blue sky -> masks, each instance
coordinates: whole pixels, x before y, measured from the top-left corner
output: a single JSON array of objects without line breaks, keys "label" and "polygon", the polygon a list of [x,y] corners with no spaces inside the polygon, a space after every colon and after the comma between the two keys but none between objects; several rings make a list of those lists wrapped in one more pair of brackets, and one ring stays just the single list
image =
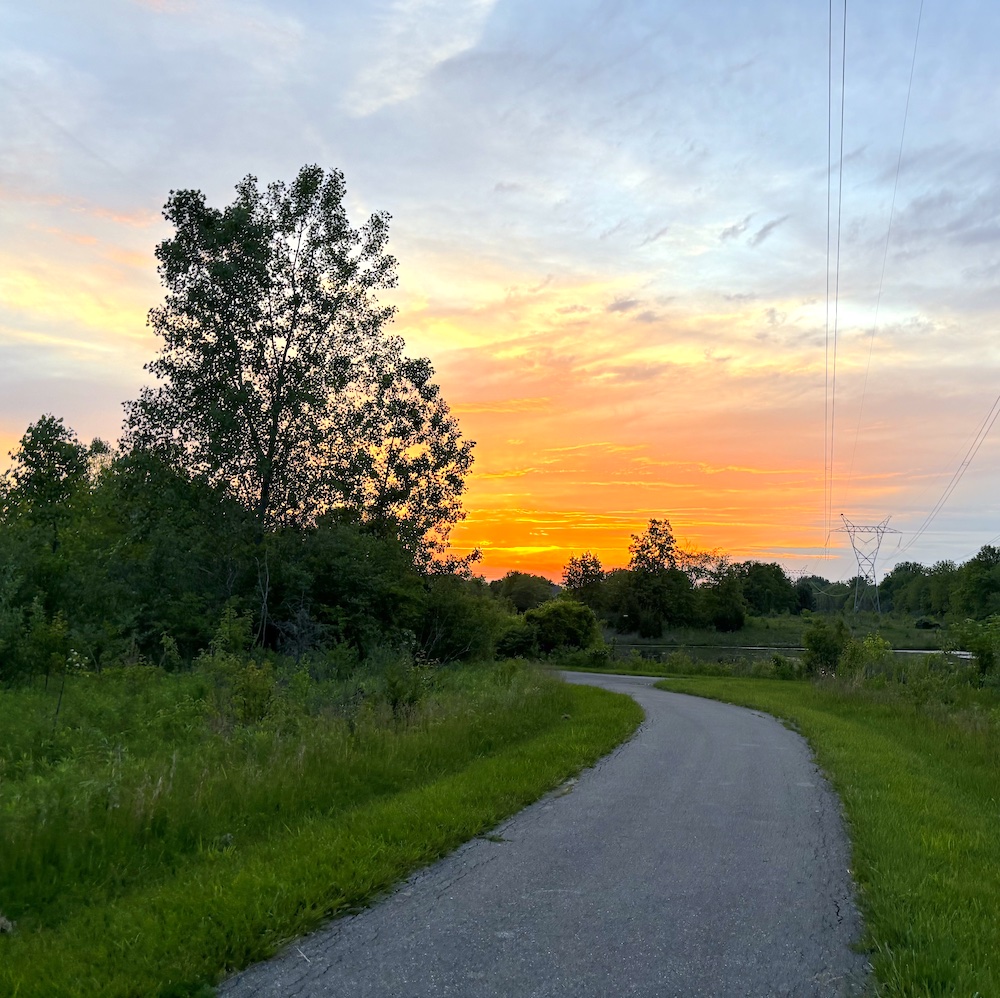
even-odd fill
[{"label": "blue sky", "polygon": [[[288,179],[307,161],[345,171],[353,217],[388,209],[400,272],[398,332],[435,363],[446,396],[479,446],[459,546],[482,546],[490,575],[514,566],[555,573],[570,552],[592,547],[611,565],[623,561],[629,533],[651,516],[668,516],[685,542],[843,578],[854,570],[842,534],[827,539],[823,427],[829,377],[826,330],[828,6],[816,3],[530,3],[513,0],[398,0],[386,3],[54,2],[0,5],[0,440],[4,454],[31,420],[47,410],[63,416],[84,436],[117,436],[121,402],[136,393],[156,345],[144,317],[160,295],[152,249],[167,232],[158,213],[170,189],[196,186],[221,205],[243,175]],[[1000,288],[999,6],[962,2],[924,6],[891,232],[885,246],[920,0],[865,5],[848,11],[832,513],[871,523],[893,514],[892,562],[942,493],[998,392]],[[922,561],[968,557],[1000,532],[998,447],[989,435],[942,513],[904,555]],[[884,257],[885,271],[876,335],[871,334]]]}]

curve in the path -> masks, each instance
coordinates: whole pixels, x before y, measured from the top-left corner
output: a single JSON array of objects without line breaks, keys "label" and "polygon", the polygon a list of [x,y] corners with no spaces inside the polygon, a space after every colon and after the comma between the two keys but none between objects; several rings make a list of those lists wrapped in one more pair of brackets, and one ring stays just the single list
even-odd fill
[{"label": "curve in the path", "polygon": [[860,994],[865,984],[865,961],[850,948],[861,930],[848,869],[848,850],[837,799],[820,775],[803,740],[767,715],[725,704],[656,690],[648,678],[566,674],[568,679],[631,694],[647,712],[638,734],[573,783],[528,807],[495,830],[502,841],[474,839],[445,859],[411,877],[393,894],[359,915],[337,920],[279,956],[228,980],[219,993],[227,998],[258,996],[381,998],[479,997],[486,998],[594,998],[684,996],[835,996]]}]

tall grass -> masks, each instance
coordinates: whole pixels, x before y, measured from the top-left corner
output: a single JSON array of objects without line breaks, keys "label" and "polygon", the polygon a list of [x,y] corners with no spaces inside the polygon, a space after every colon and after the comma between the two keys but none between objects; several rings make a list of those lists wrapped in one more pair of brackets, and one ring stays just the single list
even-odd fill
[{"label": "tall grass", "polygon": [[[393,663],[379,672],[321,684],[295,669],[283,677],[249,675],[262,696],[235,689],[210,670],[172,676],[147,667],[69,677],[57,720],[51,688],[0,691],[0,837],[0,914],[17,924],[15,934],[0,934],[0,995],[112,995],[190,993],[224,969],[242,966],[328,914],[362,903],[412,868],[484,829],[613,747],[638,723],[639,711],[629,699],[595,698],[522,664],[434,671]],[[237,719],[255,702],[255,721]]]},{"label": "tall grass", "polygon": [[[804,613],[800,615],[747,616],[744,628],[734,632],[722,632],[709,628],[676,627],[666,630],[660,638],[641,638],[636,635],[616,635],[608,630],[605,634],[606,641],[623,646],[650,647],[669,649],[708,647],[717,648],[757,646],[771,648],[799,649],[803,647],[805,631],[814,615],[825,619],[827,615]],[[915,619],[907,615],[861,613],[845,614],[843,618],[850,632],[858,636],[877,630],[897,648],[933,650],[945,647],[950,639],[947,627],[929,630],[918,627]]]},{"label": "tall grass", "polygon": [[788,720],[806,736],[844,803],[852,842],[853,868],[866,925],[866,943],[883,996],[986,996],[1000,994],[1000,697],[994,689],[979,687],[961,664],[952,670],[939,655],[918,663],[893,663],[884,671],[865,676],[864,669],[811,684],[728,678],[665,679],[659,686],[754,707]]}]

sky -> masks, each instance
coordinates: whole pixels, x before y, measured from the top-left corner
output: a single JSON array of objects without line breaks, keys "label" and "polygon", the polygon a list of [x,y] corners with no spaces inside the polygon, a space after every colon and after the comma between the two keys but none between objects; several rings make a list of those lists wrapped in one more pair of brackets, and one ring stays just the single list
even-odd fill
[{"label": "sky", "polygon": [[[145,316],[162,297],[152,250],[170,232],[159,213],[171,189],[197,188],[221,208],[242,176],[290,180],[304,163],[344,170],[354,224],[378,209],[392,213],[390,248],[399,261],[399,287],[389,294],[410,353],[426,355],[477,456],[454,549],[481,548],[488,578],[514,569],[558,576],[570,555],[593,550],[608,568],[627,564],[629,537],[653,517],[669,519],[681,543],[839,580],[857,572],[840,514],[867,526],[891,517],[879,562],[965,560],[1000,534],[1000,427],[965,462],[1000,390],[1000,62],[1000,5],[958,0],[886,0],[837,11],[815,1],[333,0],[327,4],[222,0],[0,0],[0,455],[45,411],[62,417],[83,438],[117,439],[124,401],[137,395],[158,345]],[[829,118],[831,34],[835,101]],[[924,523],[958,475],[948,501]]]}]

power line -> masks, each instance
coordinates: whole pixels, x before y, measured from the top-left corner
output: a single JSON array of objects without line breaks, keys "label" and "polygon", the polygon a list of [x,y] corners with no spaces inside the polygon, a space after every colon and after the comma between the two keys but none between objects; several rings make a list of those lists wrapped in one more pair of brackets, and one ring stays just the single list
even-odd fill
[{"label": "power line", "polygon": [[879,284],[874,313],[874,319],[870,339],[857,425],[845,493],[849,494],[862,422],[874,341],[878,325],[880,305],[883,290],[892,225],[905,138],[915,65],[922,18],[923,0],[921,0],[919,8],[902,126],[893,188]]},{"label": "power line", "polygon": [[833,359],[831,384],[830,419],[830,521],[832,522],[834,471],[836,391],[839,320],[839,296],[841,249],[844,136],[846,89],[846,41],[847,19],[847,0],[844,0],[841,77],[841,97],[839,151],[836,263],[834,302]]},{"label": "power line", "polygon": [[846,100],[846,54],[847,0],[843,4],[840,113],[839,131],[837,212],[833,291],[832,364],[830,320],[831,298],[832,191],[833,149],[833,0],[829,0],[828,45],[828,139],[826,285],[824,399],[824,496],[825,554],[827,558],[832,527],[836,398],[836,374],[839,321],[839,293],[842,219],[845,104]]},{"label": "power line", "polygon": [[998,395],[987,414],[979,425],[978,429],[963,458],[937,502],[927,515],[918,529],[899,553],[900,557],[916,543],[944,506],[959,483],[1000,415],[1000,395]]},{"label": "power line", "polygon": [[832,57],[833,35],[833,0],[829,0],[828,31],[828,123],[826,227],[825,349],[824,360],[824,432],[823,499],[824,555],[827,559],[830,534],[829,418],[829,361],[830,265],[832,177],[832,100],[833,82]]}]

